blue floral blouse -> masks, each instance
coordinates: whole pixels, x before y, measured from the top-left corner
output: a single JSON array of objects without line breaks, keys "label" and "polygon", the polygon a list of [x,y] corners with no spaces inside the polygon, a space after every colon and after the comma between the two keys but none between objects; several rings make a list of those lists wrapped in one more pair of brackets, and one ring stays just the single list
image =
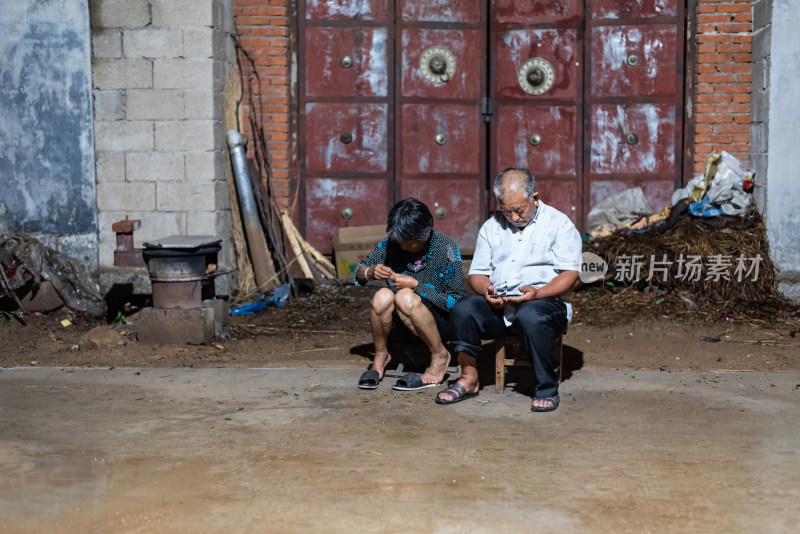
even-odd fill
[{"label": "blue floral blouse", "polygon": [[[410,275],[420,283],[413,291],[444,311],[449,311],[463,295],[463,281],[462,260],[459,248],[455,241],[433,230],[428,246],[420,259],[414,262],[409,252],[403,250],[400,246],[385,239],[355,268],[356,273],[362,266],[371,267],[381,264],[388,266],[396,273]],[[398,292],[392,280],[386,280],[388,287],[394,292]],[[361,285],[354,275],[353,281],[357,285]]]}]

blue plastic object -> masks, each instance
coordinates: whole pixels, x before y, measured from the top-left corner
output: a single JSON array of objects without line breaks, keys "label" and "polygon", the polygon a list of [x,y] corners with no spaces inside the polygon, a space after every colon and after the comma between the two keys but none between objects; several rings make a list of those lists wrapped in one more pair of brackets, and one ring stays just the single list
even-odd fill
[{"label": "blue plastic object", "polygon": [[290,284],[287,283],[280,286],[262,296],[256,301],[237,307],[231,309],[229,313],[233,316],[245,315],[249,315],[265,310],[270,304],[280,307],[285,303],[290,293]]},{"label": "blue plastic object", "polygon": [[689,204],[689,212],[693,215],[708,218],[721,216],[723,213],[720,209],[713,206],[708,198],[709,197],[704,197],[698,202]]}]

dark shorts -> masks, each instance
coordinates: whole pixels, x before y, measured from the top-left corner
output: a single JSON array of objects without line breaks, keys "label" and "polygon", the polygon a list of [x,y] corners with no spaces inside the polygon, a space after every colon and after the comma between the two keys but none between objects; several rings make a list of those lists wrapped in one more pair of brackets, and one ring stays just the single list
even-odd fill
[{"label": "dark shorts", "polygon": [[[388,342],[393,343],[422,343],[421,339],[413,334],[406,326],[399,317],[395,311],[392,315],[392,329],[389,335]],[[448,341],[448,325],[449,313],[443,311],[439,308],[431,303],[428,299],[420,297],[422,302],[431,313],[433,317],[442,342]]]}]

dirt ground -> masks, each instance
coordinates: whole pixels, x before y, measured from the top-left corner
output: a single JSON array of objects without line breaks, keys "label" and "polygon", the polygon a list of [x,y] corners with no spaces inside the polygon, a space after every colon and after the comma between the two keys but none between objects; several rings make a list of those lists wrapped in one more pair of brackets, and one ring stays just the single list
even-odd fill
[{"label": "dirt ground", "polygon": [[[372,357],[371,337],[368,328],[368,302],[375,289],[344,286],[318,286],[309,298],[289,300],[283,307],[271,307],[257,314],[230,318],[229,337],[206,345],[149,345],[136,341],[136,312],[127,315],[127,323],[106,321],[78,314],[64,308],[46,315],[32,316],[10,311],[0,312],[0,366],[151,367],[241,367],[368,368]],[[565,371],[603,369],[665,370],[729,370],[783,372],[800,370],[800,317],[788,313],[768,323],[740,318],[717,318],[689,313],[661,315],[649,309],[610,313],[595,309],[582,313],[580,303],[587,295],[579,292],[572,297],[577,311],[564,343]],[[403,362],[405,370],[424,369],[425,352],[396,348],[394,362]],[[97,341],[97,332],[115,331],[120,337]]]}]

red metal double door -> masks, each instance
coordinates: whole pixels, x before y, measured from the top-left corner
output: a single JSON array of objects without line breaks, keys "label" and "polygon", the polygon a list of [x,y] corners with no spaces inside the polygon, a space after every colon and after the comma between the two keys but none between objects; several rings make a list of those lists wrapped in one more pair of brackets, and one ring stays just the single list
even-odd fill
[{"label": "red metal double door", "polygon": [[434,214],[436,227],[469,251],[491,206],[490,178],[505,167],[527,167],[534,172],[542,199],[569,215],[580,228],[587,211],[605,196],[634,185],[642,186],[654,209],[667,203],[674,188],[680,184],[683,120],[683,3],[675,0],[479,0],[452,2],[440,0],[367,0],[348,2],[337,0],[307,0],[299,6],[299,142],[301,222],[311,244],[329,252],[336,227],[384,224],[391,204],[410,195],[426,203]]}]

